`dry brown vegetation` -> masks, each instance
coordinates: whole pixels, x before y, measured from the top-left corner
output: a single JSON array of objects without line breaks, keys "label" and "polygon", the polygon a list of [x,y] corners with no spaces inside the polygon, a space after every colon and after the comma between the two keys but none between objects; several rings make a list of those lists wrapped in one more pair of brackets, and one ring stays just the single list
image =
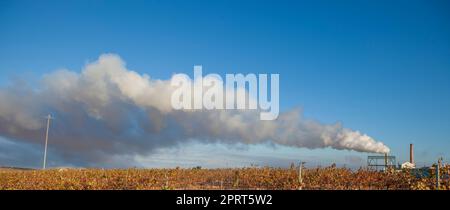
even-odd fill
[{"label": "dry brown vegetation", "polygon": [[[357,190],[361,189],[368,190],[384,190],[435,189],[435,178],[431,172],[429,177],[417,178],[408,171],[377,172],[366,169],[360,169],[355,171],[345,168],[331,167],[307,169],[303,170],[302,182],[298,181],[298,169],[264,168],[254,168],[228,169],[109,169],[61,169],[39,170],[0,170],[0,190],[21,189],[56,190],[63,189],[86,190],[109,189],[215,189],[286,189],[291,190],[300,189],[320,189]],[[448,177],[449,168],[447,165],[442,171],[441,189],[450,189],[450,183]]]}]

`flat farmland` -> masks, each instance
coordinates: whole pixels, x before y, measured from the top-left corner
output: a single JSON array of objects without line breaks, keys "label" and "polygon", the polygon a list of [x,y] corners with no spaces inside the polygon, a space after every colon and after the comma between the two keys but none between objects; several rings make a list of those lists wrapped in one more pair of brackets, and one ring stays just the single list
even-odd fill
[{"label": "flat farmland", "polygon": [[[301,178],[297,168],[286,169],[282,168],[262,168],[252,167],[250,168],[208,169],[183,169],[179,168],[171,169],[68,169],[27,170],[21,169],[0,169],[0,190],[7,190],[170,190],[193,189],[220,189],[231,190],[235,189],[280,190],[328,190],[332,189],[345,190],[428,190],[436,189],[436,181],[435,176],[432,172],[426,177],[416,177],[409,171],[401,171],[379,172],[366,169],[352,170],[345,168],[328,167],[303,169]],[[443,168],[441,176],[440,189],[450,189],[448,174],[449,166]]]}]

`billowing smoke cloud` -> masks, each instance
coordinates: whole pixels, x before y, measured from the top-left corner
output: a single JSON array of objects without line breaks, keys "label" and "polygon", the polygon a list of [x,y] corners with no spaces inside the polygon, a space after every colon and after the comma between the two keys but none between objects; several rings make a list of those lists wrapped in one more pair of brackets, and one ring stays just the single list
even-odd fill
[{"label": "billowing smoke cloud", "polygon": [[346,149],[363,152],[388,153],[390,148],[366,135],[344,127],[340,124],[325,125],[302,117],[298,109],[283,113],[274,121],[259,121],[259,113],[254,110],[211,110],[191,111],[173,110],[170,103],[172,88],[169,80],[157,80],[127,69],[120,57],[112,54],[103,54],[97,61],[87,64],[81,73],[65,70],[60,70],[44,76],[38,88],[17,84],[0,89],[0,135],[12,140],[28,143],[41,143],[45,124],[44,116],[51,112],[55,119],[51,130],[52,148],[59,151],[66,160],[82,160],[98,162],[104,161],[115,155],[149,154],[156,148],[168,147],[192,140],[208,143],[234,144],[239,143],[248,144],[271,143],[293,147]]}]

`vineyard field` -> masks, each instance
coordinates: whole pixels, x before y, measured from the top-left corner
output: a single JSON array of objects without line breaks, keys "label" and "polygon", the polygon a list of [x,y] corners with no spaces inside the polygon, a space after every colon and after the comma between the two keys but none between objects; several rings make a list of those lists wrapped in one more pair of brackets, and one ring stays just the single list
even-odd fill
[{"label": "vineyard field", "polygon": [[[252,168],[208,169],[201,169],[197,168],[189,169],[106,169],[59,169],[37,170],[0,170],[0,190],[99,190],[103,189],[114,190],[168,190],[191,189],[257,189],[292,190],[302,189],[307,190],[416,190],[431,190],[436,189],[436,178],[432,172],[428,177],[418,177],[413,175],[408,171],[401,171],[379,172],[366,169],[352,170],[345,168],[328,167],[303,169],[300,182],[298,168],[289,169],[264,167],[265,168],[250,167]],[[446,190],[450,189],[450,182],[448,178],[449,167],[447,166],[442,169],[440,188]]]}]

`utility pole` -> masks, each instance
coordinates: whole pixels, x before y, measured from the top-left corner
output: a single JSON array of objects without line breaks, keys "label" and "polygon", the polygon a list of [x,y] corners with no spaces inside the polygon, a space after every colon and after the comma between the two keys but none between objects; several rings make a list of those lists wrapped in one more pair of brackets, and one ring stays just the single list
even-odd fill
[{"label": "utility pole", "polygon": [[43,165],[43,169],[47,168],[46,167],[47,150],[48,140],[49,128],[50,124],[50,120],[53,119],[50,114],[47,117],[46,115],[47,123],[46,131],[45,142],[44,156]]}]

